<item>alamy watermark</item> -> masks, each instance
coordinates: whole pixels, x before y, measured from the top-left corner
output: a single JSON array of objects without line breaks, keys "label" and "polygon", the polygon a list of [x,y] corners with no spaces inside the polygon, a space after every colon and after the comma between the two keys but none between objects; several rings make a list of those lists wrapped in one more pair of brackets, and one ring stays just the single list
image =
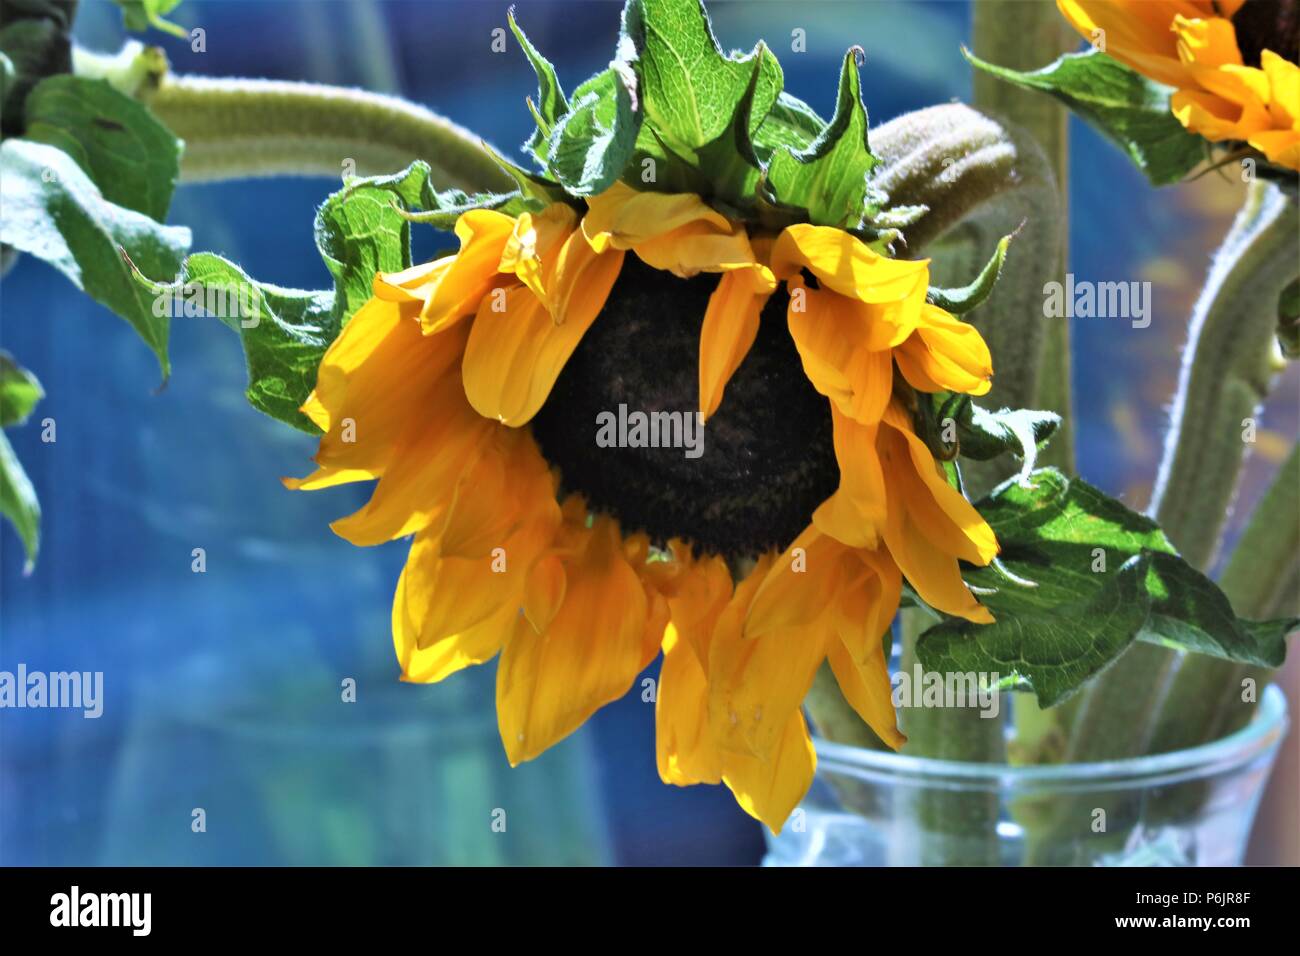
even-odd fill
[{"label": "alamy watermark", "polygon": [[101,717],[103,710],[103,672],[58,671],[54,672],[29,671],[24,663],[19,663],[16,673],[0,669],[0,708],[38,708],[81,709],[83,718],[93,719]]},{"label": "alamy watermark", "polygon": [[602,448],[682,448],[687,459],[698,459],[704,452],[704,416],[698,412],[663,411],[647,412],[636,410],[629,412],[626,404],[619,404],[617,412],[603,411],[596,415],[596,445]]},{"label": "alamy watermark", "polygon": [[1109,318],[1130,319],[1133,328],[1147,328],[1151,321],[1151,281],[1124,281],[1108,282],[1076,281],[1074,273],[1068,273],[1064,284],[1054,280],[1044,284],[1044,316],[1050,318]]},{"label": "alamy watermark", "polygon": [[892,692],[891,699],[895,708],[978,708],[981,718],[997,718],[1000,712],[999,673],[924,671],[918,661],[910,672],[900,669],[891,678]]},{"label": "alamy watermark", "polygon": [[156,294],[152,306],[152,314],[158,318],[195,318],[209,316],[224,319],[239,319],[241,328],[256,328],[260,322],[260,292],[252,285],[247,283],[213,284],[191,282],[166,287]]}]

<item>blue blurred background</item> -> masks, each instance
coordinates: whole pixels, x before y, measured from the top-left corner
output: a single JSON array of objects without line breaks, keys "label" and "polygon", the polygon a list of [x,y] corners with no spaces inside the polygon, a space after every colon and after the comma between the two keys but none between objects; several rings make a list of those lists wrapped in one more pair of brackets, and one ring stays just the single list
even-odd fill
[{"label": "blue blurred background", "polygon": [[[259,415],[243,402],[244,366],[236,337],[213,319],[178,319],[172,331],[173,378],[160,391],[156,361],[125,324],[79,294],[48,266],[26,258],[3,280],[0,345],[39,376],[48,395],[29,424],[9,434],[44,508],[42,553],[30,577],[12,529],[0,530],[0,669],[104,671],[106,704],[98,721],[62,710],[0,711],[0,864],[755,863],[762,856],[762,834],[722,788],[666,788],[654,772],[652,708],[636,688],[538,761],[510,771],[494,730],[492,664],[431,687],[398,684],[389,634],[389,603],[406,548],[401,542],[362,552],[330,534],[327,522],[360,506],[369,489],[345,488],[305,495],[283,491],[279,476],[305,474],[315,442]],[[1238,186],[1216,177],[1154,194],[1117,151],[1075,123],[1071,157],[1071,268],[1080,278],[1153,280],[1155,317],[1151,328],[1077,319],[1074,333],[1077,424],[1083,475],[1140,508],[1148,497],[1190,307],[1213,249],[1240,198]],[[506,2],[186,1],[174,19],[206,30],[206,53],[155,32],[177,72],[307,79],[401,94],[439,111],[509,151],[531,131],[523,97],[536,89],[531,69],[516,48],[493,54],[490,34],[505,23]],[[841,56],[851,43],[866,48],[865,97],[874,122],[933,103],[969,97],[971,80],[958,51],[971,26],[966,2],[716,3],[710,7],[723,46],[748,48],[765,37],[781,55],[788,89],[830,116]],[[256,278],[295,288],[329,286],[311,236],[313,209],[337,184],[322,180],[268,180],[180,188],[169,221],[193,227],[195,248],[229,256]],[[516,15],[569,88],[608,63],[616,39],[619,4],[523,2]],[[1300,382],[1292,368],[1267,409],[1242,498],[1252,501],[1296,435]],[[1295,863],[1295,748],[1288,746],[1261,818],[1254,861]],[[115,51],[125,38],[117,8],[104,0],[83,0],[75,35],[85,47]],[[807,53],[787,55],[782,47],[795,26],[807,30]],[[57,442],[41,443],[39,420],[57,421]],[[191,573],[191,551],[206,549],[207,573]],[[357,680],[357,703],[340,701],[341,681]],[[190,830],[195,808],[206,811],[206,834]],[[418,240],[426,251],[437,245],[427,228]]]}]

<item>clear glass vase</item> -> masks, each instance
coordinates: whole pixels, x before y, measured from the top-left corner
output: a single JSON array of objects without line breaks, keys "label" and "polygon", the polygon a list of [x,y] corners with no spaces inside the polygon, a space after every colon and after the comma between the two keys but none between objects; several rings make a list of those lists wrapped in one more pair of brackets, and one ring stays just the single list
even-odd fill
[{"label": "clear glass vase", "polygon": [[1172,753],[1106,762],[1022,767],[929,759],[840,745],[817,738],[818,765],[814,784],[779,836],[769,836],[765,865],[863,866],[884,865],[942,865],[1217,866],[1241,864],[1260,798],[1287,727],[1287,706],[1280,689],[1268,687],[1254,721],[1220,741]]}]

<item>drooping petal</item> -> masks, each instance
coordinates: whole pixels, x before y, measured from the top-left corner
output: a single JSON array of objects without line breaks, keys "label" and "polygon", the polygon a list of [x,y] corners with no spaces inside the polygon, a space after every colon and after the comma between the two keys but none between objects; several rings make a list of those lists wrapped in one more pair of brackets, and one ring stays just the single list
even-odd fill
[{"label": "drooping petal", "polygon": [[582,551],[566,563],[567,587],[560,607],[544,632],[539,634],[521,614],[498,665],[497,709],[500,734],[511,765],[533,758],[580,726],[598,708],[624,694],[649,660],[644,645],[648,601],[639,578],[622,553],[618,526],[611,518],[598,516],[591,528],[577,532],[583,540]]},{"label": "drooping petal", "polygon": [[789,717],[775,746],[765,758],[734,753],[725,754],[724,781],[731,790],[742,809],[765,824],[776,835],[811,785],[816,767],[816,755],[801,712],[795,710]]},{"label": "drooping petal", "polygon": [[347,481],[379,477],[390,464],[398,437],[423,415],[429,414],[430,396],[439,379],[464,350],[465,336],[457,330],[444,337],[423,337],[412,309],[374,298],[360,308],[323,356],[316,387],[303,407],[304,413],[324,432],[315,459],[322,468],[308,479],[284,481],[288,487],[307,490]]},{"label": "drooping petal", "polygon": [[595,255],[579,231],[567,238],[550,282],[554,317],[531,291],[522,287],[506,290],[503,297],[485,297],[473,322],[462,367],[465,395],[478,414],[516,428],[525,424],[539,411],[568,359],[600,311],[619,273],[623,252]]},{"label": "drooping petal", "polygon": [[829,397],[843,413],[865,424],[878,421],[892,391],[892,365],[890,347],[896,328],[873,313],[880,310],[832,291],[808,288],[798,275],[788,280],[791,296],[787,317],[790,332],[800,354],[805,374],[820,393]]},{"label": "drooping petal", "polygon": [[[928,260],[907,260],[891,259],[874,251],[859,239],[840,229],[808,224],[797,224],[786,227],[773,246],[771,268],[776,277],[788,279],[806,267],[823,284],[841,295],[871,304],[907,304],[909,312],[919,309],[928,287]],[[894,318],[895,324],[907,325],[911,318],[900,316]]]},{"label": "drooping petal", "polygon": [[404,570],[399,582],[393,610],[393,638],[403,681],[418,683],[435,683],[460,670],[490,660],[499,651],[514,628],[519,613],[512,605],[502,605],[495,613],[463,632],[453,635],[421,649],[414,638],[415,629],[399,616],[407,605],[404,592],[408,573]]},{"label": "drooping petal", "polygon": [[759,579],[745,608],[742,632],[750,640],[786,627],[802,627],[821,616],[830,605],[831,600],[839,585],[843,558],[847,549],[843,544],[810,525],[781,555],[768,563],[766,573]]},{"label": "drooping petal", "polygon": [[898,750],[906,742],[906,738],[897,728],[897,714],[892,702],[892,687],[883,651],[878,644],[876,654],[861,662],[855,659],[841,639],[829,642],[828,660],[841,692],[847,702],[880,739],[894,750]]},{"label": "drooping petal", "polygon": [[888,510],[886,482],[877,447],[879,424],[863,425],[844,414],[832,404],[833,442],[840,473],[840,484],[836,492],[814,511],[813,522],[818,531],[833,537],[843,544],[861,548],[875,548],[885,524]]},{"label": "drooping petal", "polygon": [[670,623],[663,640],[663,658],[656,695],[655,709],[657,766],[660,777],[665,783],[682,786],[698,783],[717,783],[721,780],[723,755],[714,741],[709,723],[707,680],[705,669],[692,646],[681,637],[674,626]]},{"label": "drooping petal", "polygon": [[582,221],[582,230],[598,253],[611,249],[626,249],[692,222],[701,221],[711,225],[721,232],[730,233],[731,225],[726,218],[707,205],[698,195],[687,193],[672,194],[637,190],[617,180],[607,191],[588,199],[588,210]]},{"label": "drooping petal", "polygon": [[696,221],[655,237],[636,243],[633,248],[639,258],[656,270],[671,273],[681,278],[690,278],[703,272],[748,267],[767,278],[769,291],[775,286],[775,280],[765,266],[758,264],[744,227],[737,227],[720,233],[712,223]]},{"label": "drooping petal", "polygon": [[500,273],[513,273],[538,299],[551,308],[551,299],[545,287],[544,278],[546,271],[544,263],[573,232],[577,221],[576,211],[566,203],[554,203],[536,215],[525,212],[518,217],[513,231],[505,244],[498,267]]},{"label": "drooping petal", "polygon": [[975,395],[985,395],[990,389],[993,372],[991,354],[982,336],[974,326],[954,318],[937,306],[925,305],[920,326],[893,354],[901,373],[914,388],[927,392],[952,391]]},{"label": "drooping petal", "polygon": [[747,354],[757,335],[762,310],[774,287],[770,273],[763,267],[733,269],[724,273],[710,298],[703,321],[700,346],[699,391],[700,412],[705,419],[711,417],[721,404],[726,385]]},{"label": "drooping petal", "polygon": [[[951,524],[946,525],[950,532],[937,543],[926,531],[933,533],[940,526],[931,490],[918,474],[903,436],[887,426],[881,432],[880,451],[887,484],[891,492],[888,518],[883,535],[891,557],[920,597],[933,608],[979,623],[992,623],[992,614],[974,598],[962,579],[956,553],[971,546],[971,538]],[[930,517],[923,522],[916,517],[921,511]]]},{"label": "drooping petal", "polygon": [[493,428],[501,427],[478,416],[465,400],[459,378],[449,373],[440,379],[429,401],[430,414],[412,422],[395,443],[398,449],[377,485],[369,502],[359,511],[330,525],[336,533],[358,546],[373,545],[418,532],[451,505],[461,476],[482,452]]},{"label": "drooping petal", "polygon": [[[720,746],[730,751],[761,756],[770,755],[778,744],[791,714],[798,710],[824,658],[833,627],[831,608],[843,575],[843,558],[847,551],[843,546],[811,528],[771,567],[756,592],[746,615],[738,605],[729,605],[718,620],[709,656],[710,718]],[[806,544],[806,569],[799,572],[794,549]]]},{"label": "drooping petal", "polygon": [[460,250],[450,265],[443,272],[424,304],[420,315],[425,334],[433,334],[474,313],[497,279],[499,265],[507,243],[515,229],[516,219],[493,210],[479,209],[464,213],[456,222],[455,232],[460,242]]},{"label": "drooping petal", "polygon": [[[949,483],[924,442],[913,432],[904,414],[898,408],[891,408],[886,414],[885,427],[903,439],[911,467],[910,472],[900,455],[895,457],[896,475],[900,475],[900,485],[907,497],[910,515],[916,524],[934,544],[961,559],[977,565],[987,565],[999,551],[995,534],[972,504]],[[892,448],[898,448],[899,444],[895,438]]]}]

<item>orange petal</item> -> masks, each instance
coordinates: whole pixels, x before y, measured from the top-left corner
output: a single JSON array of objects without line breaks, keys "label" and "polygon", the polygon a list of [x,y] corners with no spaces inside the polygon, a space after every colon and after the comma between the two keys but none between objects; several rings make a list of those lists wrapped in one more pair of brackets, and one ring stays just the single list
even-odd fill
[{"label": "orange petal", "polygon": [[566,564],[567,586],[561,606],[544,632],[539,634],[521,614],[498,666],[497,709],[500,734],[511,765],[533,758],[577,728],[600,707],[624,694],[648,661],[644,646],[648,602],[640,580],[622,553],[618,526],[611,518],[599,516],[590,529],[570,529],[584,539],[581,552]]},{"label": "orange petal", "polygon": [[761,312],[773,288],[765,269],[758,267],[725,271],[711,296],[704,317],[701,333],[699,379],[700,412],[706,419],[714,414],[721,403],[726,385],[750,349],[758,331]]},{"label": "orange petal", "polygon": [[742,809],[765,824],[774,834],[778,833],[811,785],[816,767],[816,755],[802,715],[797,709],[790,715],[774,748],[766,758],[730,753],[724,756],[724,781],[732,791]]}]

